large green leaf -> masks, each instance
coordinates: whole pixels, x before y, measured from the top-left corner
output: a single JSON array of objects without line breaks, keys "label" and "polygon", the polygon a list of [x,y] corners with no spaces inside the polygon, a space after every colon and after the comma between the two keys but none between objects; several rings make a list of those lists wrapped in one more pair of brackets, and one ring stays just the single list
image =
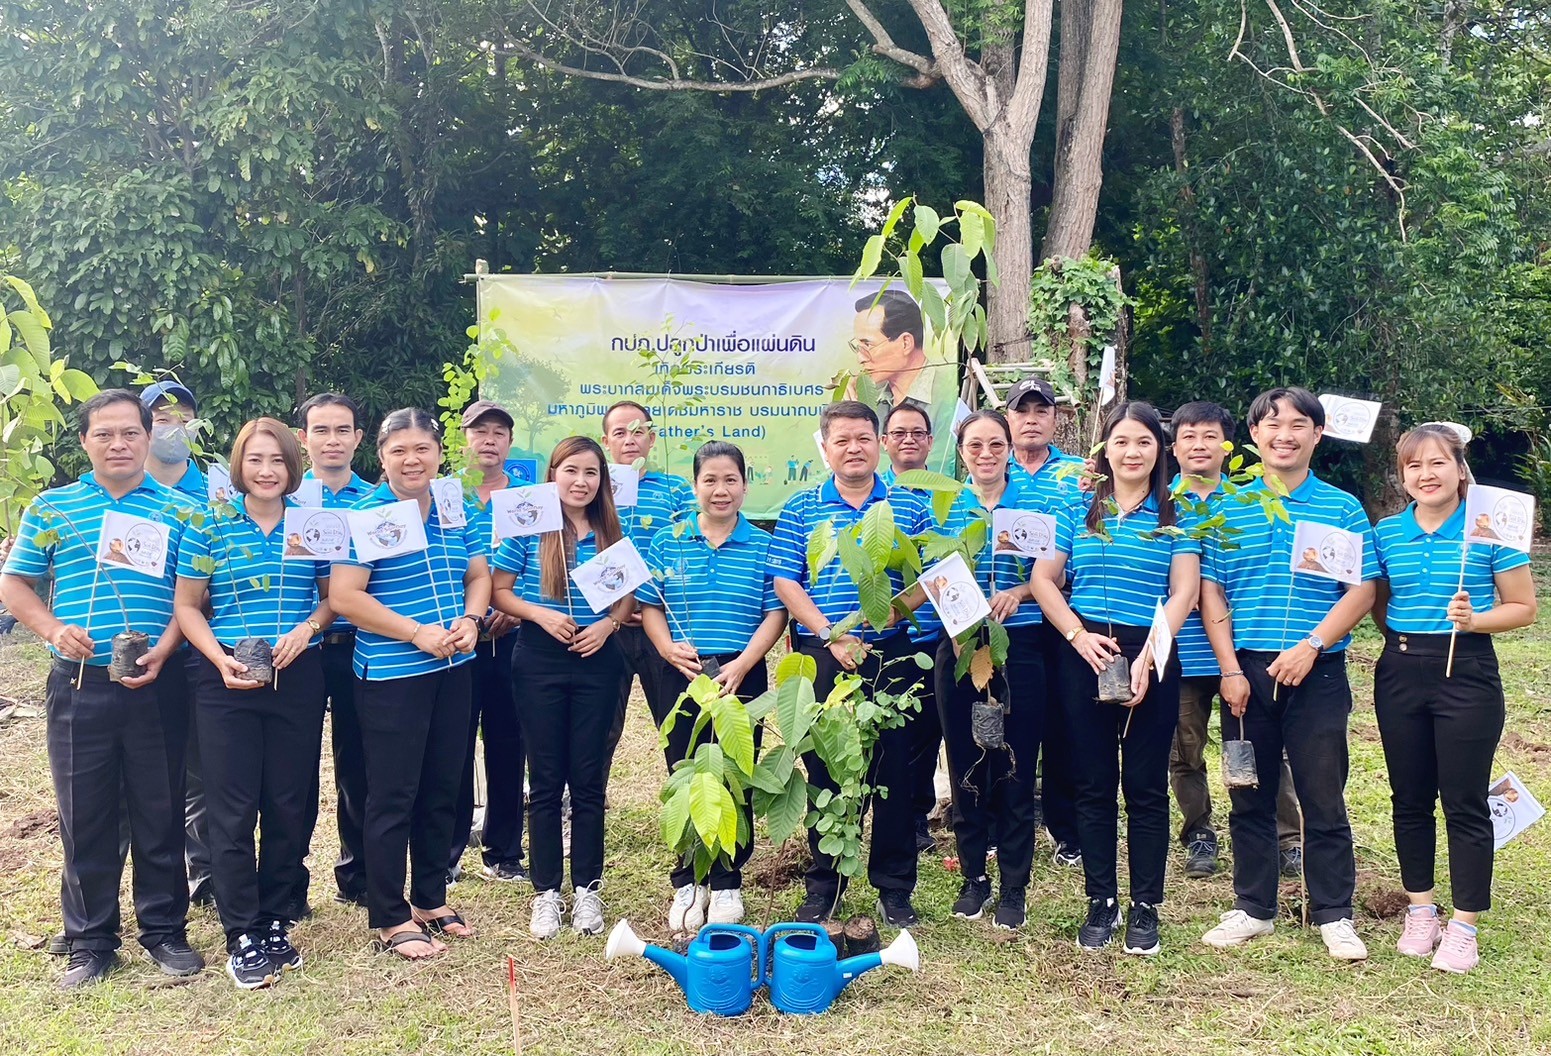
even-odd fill
[{"label": "large green leaf", "polygon": [[8,319],[22,338],[23,342],[35,361],[40,372],[48,373],[51,355],[51,345],[48,331],[31,312],[24,310],[9,312]]},{"label": "large green leaf", "polygon": [[732,800],[718,775],[696,772],[689,786],[689,816],[700,839],[709,846],[717,846],[723,829],[723,803],[732,808]]},{"label": "large green leaf", "polygon": [[921,235],[924,244],[930,244],[937,236],[941,222],[940,217],[936,210],[929,206],[923,205],[917,205],[913,212],[914,230]]},{"label": "large green leaf", "polygon": [[663,841],[669,848],[677,848],[683,836],[685,827],[689,822],[690,808],[691,786],[689,782],[685,782],[672,797],[664,803],[661,815],[661,832]]},{"label": "large green leaf", "polygon": [[861,609],[869,624],[877,630],[888,625],[892,592],[886,575],[875,570],[868,557],[859,544],[848,534],[842,533],[837,539],[839,556],[843,567],[859,592]]},{"label": "large green leaf", "polygon": [[807,734],[814,717],[815,692],[813,683],[805,678],[794,678],[782,683],[778,690],[776,709],[776,718],[784,743],[795,748]]},{"label": "large green leaf", "polygon": [[857,533],[861,547],[871,561],[874,570],[882,570],[887,564],[892,547],[895,530],[892,508],[887,501],[881,501],[869,508],[861,520]]},{"label": "large green leaf", "polygon": [[807,783],[803,773],[794,770],[789,776],[783,792],[769,798],[763,810],[769,835],[772,841],[779,844],[800,831],[808,808]]},{"label": "large green leaf", "polygon": [[752,726],[747,712],[737,698],[725,698],[725,704],[713,714],[713,725],[717,739],[723,750],[745,775],[754,770],[754,744]]},{"label": "large green leaf", "polygon": [[815,527],[810,534],[807,541],[806,552],[810,586],[817,581],[821,572],[835,558],[837,550],[837,534],[833,521],[825,520]]},{"label": "large green leaf", "polygon": [[778,686],[793,678],[805,678],[813,681],[817,676],[817,665],[813,657],[799,652],[792,652],[783,657],[778,663],[776,673],[776,682]]}]

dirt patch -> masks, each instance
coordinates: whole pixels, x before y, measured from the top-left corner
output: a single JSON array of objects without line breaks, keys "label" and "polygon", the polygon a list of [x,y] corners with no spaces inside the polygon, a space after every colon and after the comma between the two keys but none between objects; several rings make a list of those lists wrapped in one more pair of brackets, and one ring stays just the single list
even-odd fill
[{"label": "dirt patch", "polygon": [[1526,754],[1538,761],[1544,761],[1551,757],[1551,745],[1528,740],[1516,731],[1509,731],[1502,737],[1501,746],[1510,751]]},{"label": "dirt patch", "polygon": [[794,837],[772,852],[765,853],[763,848],[756,852],[750,872],[755,884],[762,889],[770,891],[780,891],[799,881],[811,862],[811,857],[805,841]]},{"label": "dirt patch", "polygon": [[37,810],[13,820],[6,834],[13,838],[24,839],[44,835],[58,834],[58,814],[53,810]]},{"label": "dirt patch", "polygon": [[1383,920],[1391,919],[1403,913],[1410,903],[1404,891],[1374,871],[1365,869],[1360,870],[1356,878],[1356,902],[1363,912],[1374,919]]}]

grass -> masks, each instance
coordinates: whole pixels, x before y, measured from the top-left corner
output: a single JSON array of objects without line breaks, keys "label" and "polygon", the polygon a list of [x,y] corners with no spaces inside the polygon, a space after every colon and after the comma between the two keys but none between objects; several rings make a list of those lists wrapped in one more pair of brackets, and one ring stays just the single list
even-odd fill
[{"label": "grass", "polygon": [[[1353,648],[1352,778],[1347,793],[1358,847],[1360,931],[1373,953],[1367,964],[1346,967],[1327,959],[1318,938],[1284,915],[1274,936],[1232,953],[1209,950],[1196,940],[1232,902],[1229,878],[1185,881],[1172,860],[1161,956],[1079,955],[1073,939],[1084,908],[1079,875],[1051,868],[1044,839],[1029,896],[1031,925],[1016,937],[948,916],[959,878],[936,859],[923,859],[917,901],[923,968],[919,976],[883,968],[853,983],[828,1014],[814,1018],[781,1017],[761,998],[744,1018],[724,1020],[690,1014],[672,980],[643,960],[604,963],[601,939],[560,938],[542,946],[526,934],[530,891],[473,879],[453,889],[452,900],[482,931],[424,967],[372,955],[363,913],[329,902],[333,848],[328,793],[311,860],[316,916],[294,932],[309,966],[270,991],[239,993],[218,969],[222,935],[211,910],[194,910],[189,935],[213,967],[191,981],[167,981],[135,945],[126,884],[127,963],[102,986],[73,996],[55,990],[61,963],[40,948],[58,926],[59,846],[39,715],[22,715],[0,730],[0,1054],[149,1053],[510,1053],[513,1046],[505,994],[506,956],[516,958],[525,1052],[548,1054],[964,1053],[1269,1053],[1518,1054],[1551,1052],[1551,951],[1544,924],[1551,914],[1551,825],[1531,829],[1498,857],[1495,910],[1482,922],[1483,966],[1469,977],[1450,977],[1393,952],[1398,873],[1388,819],[1388,791],[1371,701],[1371,665],[1380,644],[1370,627]],[[636,702],[611,786],[606,895],[610,922],[626,915],[646,940],[665,943],[668,856],[657,843],[655,799],[661,764],[643,707]],[[1498,770],[1512,768],[1545,800],[1551,800],[1551,621],[1499,643],[1510,705]],[[0,640],[0,691],[41,709],[43,654],[21,632]],[[801,894],[795,885],[772,892],[750,886],[747,899],[753,924],[787,919]],[[1536,559],[1539,582],[1551,584],[1551,561]],[[770,864],[775,852],[761,846],[751,869]],[[847,904],[866,910],[871,893],[857,891]]]}]

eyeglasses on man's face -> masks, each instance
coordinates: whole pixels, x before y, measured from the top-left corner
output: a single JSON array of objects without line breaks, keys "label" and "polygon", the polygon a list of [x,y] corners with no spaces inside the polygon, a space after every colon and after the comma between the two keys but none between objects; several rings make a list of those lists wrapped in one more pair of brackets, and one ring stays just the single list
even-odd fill
[{"label": "eyeglasses on man's face", "polygon": [[885,434],[886,438],[898,443],[908,442],[923,443],[930,434],[924,429],[892,429]]}]

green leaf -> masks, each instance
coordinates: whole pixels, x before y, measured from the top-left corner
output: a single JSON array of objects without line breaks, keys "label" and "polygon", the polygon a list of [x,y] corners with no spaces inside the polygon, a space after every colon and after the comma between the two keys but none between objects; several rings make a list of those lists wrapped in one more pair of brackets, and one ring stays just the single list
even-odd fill
[{"label": "green leaf", "polygon": [[677,849],[684,834],[685,827],[689,820],[691,805],[691,785],[687,781],[664,803],[661,815],[661,832],[663,841],[669,848]]},{"label": "green leaf", "polygon": [[999,667],[1004,667],[1007,661],[1009,646],[1010,642],[1007,630],[999,623],[993,620],[987,620],[986,623],[993,662]]},{"label": "green leaf", "polygon": [[984,243],[984,220],[978,212],[967,211],[960,216],[960,242],[964,254],[971,261],[980,253]]},{"label": "green leaf", "polygon": [[793,771],[789,776],[784,790],[767,802],[763,811],[770,840],[778,845],[799,832],[808,809],[807,782],[802,772]]},{"label": "green leaf", "polygon": [[784,743],[795,748],[807,734],[814,720],[815,689],[813,683],[806,678],[793,678],[781,684],[778,690],[776,709],[776,719]]},{"label": "green leaf", "polygon": [[859,544],[847,533],[837,537],[840,561],[847,574],[858,590],[861,610],[868,623],[875,629],[880,629],[888,625],[892,591],[888,580],[884,574],[876,570]]},{"label": "green leaf", "polygon": [[973,281],[970,269],[969,259],[963,246],[957,243],[949,243],[942,249],[941,260],[944,278],[957,299],[959,294]]},{"label": "green leaf", "polygon": [[941,222],[940,217],[936,210],[929,206],[923,205],[917,205],[914,210],[913,217],[915,231],[921,235],[924,244],[930,244],[937,236]]},{"label": "green leaf", "polygon": [[885,238],[880,234],[874,234],[868,238],[864,248],[860,264],[854,278],[853,282],[870,277],[875,274],[881,261],[883,251],[885,247]]},{"label": "green leaf", "polygon": [[689,817],[700,839],[709,846],[717,845],[722,829],[722,813],[723,797],[731,805],[731,798],[718,776],[697,771],[689,784]]},{"label": "green leaf", "polygon": [[725,704],[713,714],[713,726],[719,744],[743,774],[749,774],[754,768],[754,743],[752,726],[747,712],[741,703],[734,698],[725,698]]},{"label": "green leaf", "polygon": [[940,291],[934,283],[927,282],[922,285],[921,296],[921,307],[935,334],[942,335],[947,331],[947,308]]},{"label": "green leaf", "polygon": [[799,652],[793,652],[788,654],[779,661],[776,672],[776,683],[778,687],[793,678],[805,678],[811,681],[817,678],[817,665],[813,657]]},{"label": "green leaf", "polygon": [[8,313],[8,319],[20,335],[27,349],[33,357],[40,372],[46,373],[49,369],[51,354],[51,344],[47,330],[42,324],[30,311],[19,310]]},{"label": "green leaf", "polygon": [[907,252],[897,258],[900,274],[904,277],[907,289],[913,298],[919,302],[924,281],[923,267],[917,253]]},{"label": "green leaf", "polygon": [[874,504],[863,516],[858,532],[860,546],[872,562],[875,569],[882,569],[887,563],[892,547],[896,529],[890,504],[885,500]]},{"label": "green leaf", "polygon": [[904,213],[914,200],[912,196],[907,196],[895,203],[888,214],[881,230],[881,237],[885,240],[892,235]]},{"label": "green leaf", "polygon": [[833,521],[825,520],[815,527],[810,534],[807,541],[807,559],[810,584],[816,583],[820,573],[835,558],[837,551],[837,534]]}]

